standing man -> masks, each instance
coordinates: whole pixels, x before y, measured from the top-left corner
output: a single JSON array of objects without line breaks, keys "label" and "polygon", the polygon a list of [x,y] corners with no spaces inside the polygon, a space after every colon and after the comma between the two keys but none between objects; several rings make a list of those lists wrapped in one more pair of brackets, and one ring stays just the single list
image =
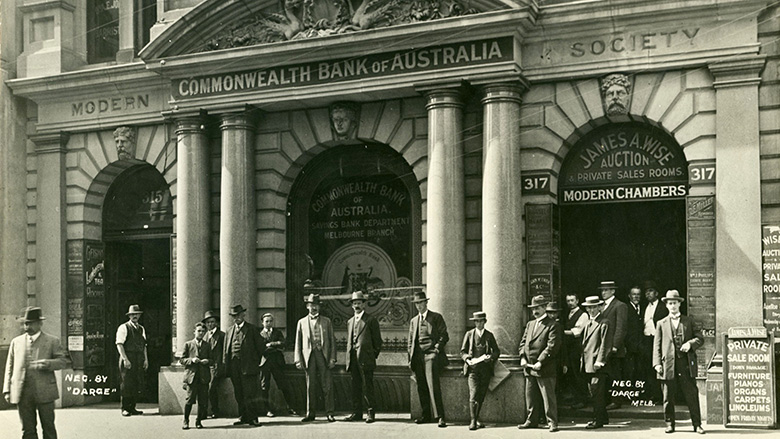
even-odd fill
[{"label": "standing man", "polygon": [[622,379],[634,382],[638,380],[645,380],[642,370],[641,359],[643,332],[643,326],[640,302],[641,296],[641,290],[639,286],[635,286],[630,289],[629,296],[625,344],[626,350],[626,354]]},{"label": "standing man", "polygon": [[289,405],[292,400],[292,396],[287,378],[284,371],[285,363],[283,352],[284,347],[285,337],[281,330],[274,328],[274,318],[272,314],[267,313],[262,316],[263,328],[260,333],[264,340],[266,348],[261,361],[261,385],[262,399],[267,408],[267,412],[266,416],[270,417],[274,416],[269,397],[272,377],[276,382],[277,386],[282,393],[285,399],[286,409],[287,414],[293,414],[295,413]]},{"label": "standing man", "polygon": [[588,296],[583,304],[590,318],[582,337],[583,354],[582,359],[582,369],[589,383],[589,390],[592,398],[593,408],[593,417],[585,429],[596,429],[608,424],[608,416],[606,406],[607,393],[608,389],[607,382],[609,378],[607,371],[607,364],[611,348],[609,334],[609,321],[602,313],[604,301],[597,296]]},{"label": "standing man", "polygon": [[294,360],[297,368],[305,371],[307,390],[307,413],[301,422],[314,422],[316,409],[316,393],[318,389],[322,391],[328,422],[335,422],[334,413],[334,400],[332,376],[331,370],[335,367],[336,361],[335,338],[330,318],[320,315],[320,296],[316,294],[310,294],[303,299],[310,313],[298,321],[296,333]]},{"label": "standing man", "polygon": [[373,374],[376,367],[376,360],[382,348],[382,339],[378,320],[365,312],[366,299],[362,291],[352,292],[351,302],[354,314],[347,322],[347,337],[346,370],[351,373],[352,383],[352,398],[353,410],[352,414],[344,418],[344,421],[358,421],[362,420],[364,401],[367,411],[366,423],[373,423],[375,419],[375,404]]},{"label": "standing man", "polygon": [[439,379],[439,375],[448,362],[444,348],[449,339],[446,324],[441,314],[428,310],[427,305],[428,299],[425,292],[415,292],[412,300],[419,313],[411,319],[408,340],[408,354],[410,367],[415,376],[422,412],[422,416],[414,421],[418,424],[429,423],[434,419],[438,420],[438,426],[442,428],[447,427],[446,423]]},{"label": "standing man", "polygon": [[37,426],[36,413],[40,418],[44,439],[57,439],[55,424],[54,401],[60,398],[54,371],[65,368],[69,364],[69,360],[58,339],[41,331],[44,318],[40,307],[27,307],[22,318],[25,333],[14,338],[10,343],[6,365],[3,389],[4,399],[11,404],[16,404],[22,425],[22,438],[37,438]]},{"label": "standing man", "polygon": [[[603,311],[604,316],[609,322],[610,333],[608,335],[611,351],[609,361],[610,380],[618,380],[622,378],[623,370],[623,365],[626,355],[625,338],[626,340],[628,317],[628,308],[626,304],[615,297],[616,291],[616,286],[614,281],[604,281],[600,283],[601,296],[605,303]],[[606,407],[610,410],[619,408],[621,404],[620,400],[616,398]]]},{"label": "standing man", "polygon": [[204,339],[210,346],[212,357],[212,361],[209,366],[210,374],[209,391],[209,404],[211,413],[210,418],[217,418],[222,416],[219,406],[219,396],[218,383],[224,381],[226,373],[223,359],[224,355],[224,345],[225,333],[220,330],[218,320],[219,316],[217,312],[209,310],[205,314],[202,323],[205,323],[207,330]]},{"label": "standing man", "polygon": [[470,421],[469,430],[474,430],[485,427],[479,420],[479,414],[486,395],[493,372],[494,363],[501,355],[494,336],[491,332],[485,329],[486,319],[486,312],[473,312],[473,317],[468,319],[475,322],[475,328],[467,331],[464,337],[461,349],[461,356],[464,361],[464,375],[468,376]]},{"label": "standing man", "polygon": [[525,422],[517,427],[521,429],[536,428],[543,408],[549,425],[549,432],[558,432],[557,401],[555,390],[557,371],[557,356],[559,348],[561,330],[559,324],[546,314],[547,301],[543,295],[533,296],[530,306],[534,319],[528,322],[519,345],[520,366],[524,368],[524,372],[526,379],[526,388],[525,395],[528,414]]},{"label": "standing man", "polygon": [[703,344],[703,337],[695,322],[691,317],[680,314],[680,306],[683,300],[677,290],[668,290],[663,300],[668,308],[670,314],[658,323],[654,339],[653,364],[658,377],[662,380],[664,415],[666,423],[666,433],[673,433],[675,429],[675,397],[678,386],[682,391],[689,410],[694,431],[700,434],[705,434],[702,423],[696,378],[698,372],[697,361],[695,350]]},{"label": "standing man", "polygon": [[187,393],[185,403],[182,429],[189,430],[189,417],[193,405],[197,402],[198,410],[195,425],[197,429],[203,428],[202,422],[207,416],[210,374],[210,364],[212,360],[212,353],[210,345],[204,338],[207,326],[199,321],[194,328],[194,338],[186,342],[180,362],[185,368],[185,373],[183,383]]},{"label": "standing man", "polygon": [[145,379],[145,372],[148,368],[148,361],[145,329],[138,323],[142,313],[139,305],[131,305],[127,314],[129,320],[118,327],[116,335],[116,345],[120,356],[119,361],[122,416],[143,415],[142,411],[136,409],[136,404],[143,391]]},{"label": "standing man", "polygon": [[229,328],[225,338],[225,343],[223,355],[227,372],[233,385],[234,393],[239,408],[239,419],[233,425],[240,425],[245,424],[256,427],[262,425],[257,422],[258,415],[262,412],[259,381],[261,357],[265,350],[265,345],[257,327],[245,320],[246,309],[241,305],[233,305],[230,311],[234,324]]},{"label": "standing man", "polygon": [[576,294],[567,294],[565,297],[568,310],[567,318],[564,322],[562,353],[564,383],[561,387],[571,392],[572,407],[576,409],[584,407],[587,401],[588,387],[581,369],[582,347],[582,334],[589,320],[589,315],[580,308]]},{"label": "standing man", "polygon": [[656,375],[653,365],[653,345],[656,328],[658,322],[669,314],[669,312],[665,304],[659,300],[659,293],[652,284],[648,283],[646,287],[645,294],[647,301],[642,311],[643,319],[643,334],[641,366],[647,379],[646,390],[647,397],[657,405],[661,404],[662,396],[661,387]]}]

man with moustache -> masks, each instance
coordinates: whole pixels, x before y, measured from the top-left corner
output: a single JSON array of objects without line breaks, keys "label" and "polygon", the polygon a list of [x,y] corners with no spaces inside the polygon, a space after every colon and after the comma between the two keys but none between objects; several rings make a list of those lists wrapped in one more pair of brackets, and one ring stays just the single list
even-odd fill
[{"label": "man with moustache", "polygon": [[[618,380],[622,378],[624,360],[626,356],[626,352],[625,341],[627,332],[628,316],[628,306],[623,302],[617,299],[615,296],[617,288],[614,281],[604,281],[600,283],[601,296],[604,301],[603,315],[609,322],[609,327],[610,331],[608,335],[611,352],[609,356],[609,376],[610,380]],[[610,410],[620,408],[621,404],[620,400],[616,398],[606,407]]]},{"label": "man with moustache", "polygon": [[362,421],[364,402],[367,412],[366,423],[373,423],[375,419],[375,404],[373,374],[376,367],[376,360],[382,348],[382,339],[378,320],[365,312],[366,298],[362,291],[352,292],[351,303],[354,313],[347,323],[347,336],[346,369],[351,374],[352,382],[352,398],[353,412],[343,420],[346,421]]},{"label": "man with moustache", "polygon": [[225,365],[223,360],[224,352],[224,345],[225,333],[220,330],[218,321],[219,317],[218,313],[210,310],[205,313],[204,318],[201,322],[205,324],[207,329],[204,339],[209,345],[213,357],[212,361],[209,365],[210,372],[209,391],[209,404],[211,413],[210,418],[217,418],[222,416],[219,406],[219,396],[218,383],[225,381]]},{"label": "man with moustache", "polygon": [[70,362],[58,339],[41,331],[44,319],[41,308],[37,307],[27,307],[21,319],[25,333],[16,337],[10,343],[6,365],[3,388],[4,399],[11,404],[16,404],[22,425],[22,438],[38,438],[36,414],[40,419],[44,439],[57,439],[55,423],[54,401],[60,398],[54,371],[62,369],[68,366]]},{"label": "man with moustache", "polygon": [[546,314],[547,299],[542,295],[533,296],[530,306],[533,317],[527,324],[519,345],[520,365],[524,370],[526,381],[525,396],[528,409],[528,415],[525,422],[517,427],[521,429],[536,428],[541,417],[541,411],[544,409],[550,432],[558,432],[557,401],[555,389],[557,374],[557,357],[560,346],[560,336],[561,330],[559,324]]},{"label": "man with moustache", "polygon": [[657,405],[661,403],[662,397],[661,387],[660,383],[657,379],[652,360],[653,354],[653,344],[657,323],[669,314],[669,312],[664,302],[659,299],[659,294],[654,285],[648,282],[645,287],[645,295],[647,302],[644,306],[642,311],[643,321],[643,332],[640,364],[647,380],[645,388],[647,397]]},{"label": "man with moustache", "polygon": [[573,408],[583,408],[587,400],[588,391],[587,384],[581,370],[582,346],[582,334],[589,319],[588,314],[579,307],[577,295],[569,293],[565,296],[568,312],[563,324],[563,342],[562,346],[563,378],[562,388],[569,389]]},{"label": "man with moustache", "polygon": [[129,320],[118,327],[116,335],[116,344],[120,357],[119,361],[121,402],[122,416],[141,415],[142,411],[136,409],[136,404],[143,391],[145,379],[144,373],[148,368],[147,341],[145,330],[139,323],[142,312],[139,305],[131,305],[127,314]]},{"label": "man with moustache", "polygon": [[642,345],[643,332],[641,307],[640,303],[641,295],[641,287],[635,286],[630,289],[629,296],[625,342],[626,354],[623,373],[621,379],[634,382],[638,380],[644,380],[640,361]]},{"label": "man with moustache", "polygon": [[239,419],[233,425],[249,425],[255,427],[262,426],[258,422],[258,416],[262,411],[262,399],[260,395],[260,364],[262,355],[265,350],[265,343],[257,327],[245,320],[246,310],[241,304],[232,306],[229,313],[233,320],[234,324],[230,326],[226,335],[223,355],[225,367],[233,385],[234,393],[239,411]]},{"label": "man with moustache", "polygon": [[328,317],[320,315],[320,296],[316,294],[310,294],[303,299],[309,311],[308,315],[300,319],[297,324],[294,357],[295,364],[298,369],[305,371],[307,390],[307,412],[300,422],[311,422],[315,420],[316,404],[316,391],[321,390],[323,395],[328,422],[335,422],[334,411],[334,405],[333,382],[331,370],[336,366],[336,342],[331,322]]},{"label": "man with moustache", "polygon": [[438,427],[445,428],[446,424],[439,377],[443,368],[447,365],[448,361],[444,348],[449,339],[446,324],[441,314],[432,311],[427,308],[428,299],[425,292],[415,292],[412,301],[419,313],[411,319],[408,338],[408,351],[409,365],[415,376],[422,412],[422,416],[416,419],[414,423],[421,424],[438,420]]},{"label": "man with moustache", "polygon": [[581,304],[588,312],[589,320],[582,335],[583,352],[582,357],[582,370],[587,379],[593,405],[593,416],[586,426],[586,429],[596,429],[601,428],[608,423],[608,415],[606,405],[609,376],[607,372],[607,365],[611,349],[609,333],[609,321],[602,312],[604,303],[598,296],[590,296]]}]

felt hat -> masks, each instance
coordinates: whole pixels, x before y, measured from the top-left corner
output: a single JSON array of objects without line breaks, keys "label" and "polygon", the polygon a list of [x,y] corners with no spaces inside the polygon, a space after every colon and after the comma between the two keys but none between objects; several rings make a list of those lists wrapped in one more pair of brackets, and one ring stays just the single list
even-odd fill
[{"label": "felt hat", "polygon": [[204,323],[210,318],[214,318],[217,320],[219,320],[219,314],[211,309],[204,314],[204,317],[201,322]]},{"label": "felt hat", "polygon": [[473,312],[473,317],[471,318],[468,319],[472,321],[481,320],[487,320],[486,315],[486,313],[482,311],[476,311],[478,312]]},{"label": "felt hat", "polygon": [[137,314],[142,314],[143,312],[140,307],[139,305],[135,304],[134,305],[130,305],[128,312],[127,311],[126,315]]},{"label": "felt hat", "polygon": [[602,305],[604,302],[600,297],[596,296],[587,296],[585,300],[581,305],[585,307]]},{"label": "felt hat", "polygon": [[545,311],[550,312],[556,312],[560,311],[560,309],[555,302],[549,302],[546,307]]},{"label": "felt hat", "polygon": [[527,305],[527,306],[531,308],[533,308],[539,306],[543,306],[547,305],[548,301],[543,295],[537,295],[532,298],[531,304]]},{"label": "felt hat", "polygon": [[26,307],[23,312],[24,313],[21,319],[24,322],[31,322],[45,320],[45,317],[42,316],[42,309],[39,307]]},{"label": "felt hat", "polygon": [[427,297],[425,292],[415,292],[412,301],[413,303],[426,302],[430,299]]},{"label": "felt hat", "polygon": [[237,315],[243,312],[247,311],[243,306],[239,304],[240,305],[235,305],[231,307],[229,314],[230,315],[232,316]]},{"label": "felt hat", "polygon": [[320,295],[318,294],[310,294],[304,297],[304,302],[307,303],[316,304],[320,304]]},{"label": "felt hat", "polygon": [[671,300],[675,300],[681,302],[682,302],[686,299],[680,296],[680,294],[678,290],[668,290],[665,295],[662,299],[665,303]]},{"label": "felt hat", "polygon": [[352,295],[350,301],[351,302],[359,300],[362,301],[367,301],[367,299],[363,293],[362,291],[356,291],[352,293]]}]

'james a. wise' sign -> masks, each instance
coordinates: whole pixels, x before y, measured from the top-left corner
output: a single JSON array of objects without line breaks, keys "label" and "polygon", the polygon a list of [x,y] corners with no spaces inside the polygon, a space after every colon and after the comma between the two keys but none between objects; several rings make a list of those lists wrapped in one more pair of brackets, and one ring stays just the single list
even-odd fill
[{"label": "'james a. wise' sign", "polygon": [[294,86],[300,86],[371,78],[415,72],[427,71],[471,65],[491,64],[514,60],[513,36],[503,37],[390,52],[333,60],[265,68],[213,75],[199,76],[174,80],[173,85],[173,95],[177,100],[271,89]]}]

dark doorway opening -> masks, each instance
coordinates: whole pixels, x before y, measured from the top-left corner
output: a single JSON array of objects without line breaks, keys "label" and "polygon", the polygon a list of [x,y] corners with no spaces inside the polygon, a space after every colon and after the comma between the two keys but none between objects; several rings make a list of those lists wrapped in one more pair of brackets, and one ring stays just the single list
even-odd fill
[{"label": "dark doorway opening", "polygon": [[625,302],[631,286],[642,286],[645,281],[653,281],[661,296],[669,289],[676,289],[687,298],[687,286],[685,201],[681,200],[596,204],[562,205],[561,207],[562,293],[576,293],[581,300],[584,296],[597,295],[599,282],[612,279],[618,286],[617,297]]}]

